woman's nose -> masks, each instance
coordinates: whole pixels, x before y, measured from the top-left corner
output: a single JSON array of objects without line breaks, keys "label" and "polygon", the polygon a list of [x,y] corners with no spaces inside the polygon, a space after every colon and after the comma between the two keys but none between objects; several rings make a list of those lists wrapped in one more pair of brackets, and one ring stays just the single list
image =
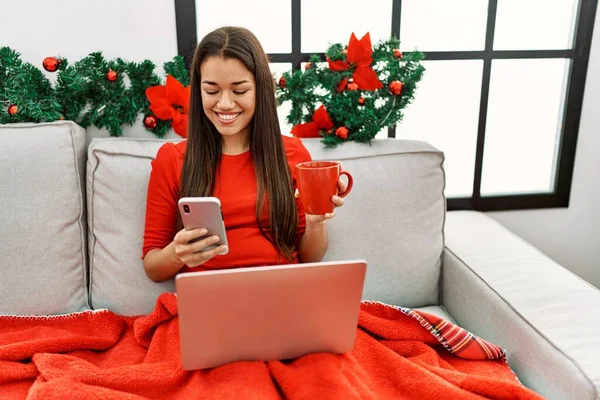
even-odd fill
[{"label": "woman's nose", "polygon": [[218,105],[219,109],[225,110],[234,108],[235,104],[230,96],[227,92],[223,92],[219,100]]}]

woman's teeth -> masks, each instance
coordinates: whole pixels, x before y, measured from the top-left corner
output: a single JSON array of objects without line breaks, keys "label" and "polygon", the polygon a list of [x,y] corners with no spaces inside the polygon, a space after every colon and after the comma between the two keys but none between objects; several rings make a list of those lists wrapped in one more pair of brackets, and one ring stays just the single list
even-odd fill
[{"label": "woman's teeth", "polygon": [[238,117],[240,113],[235,113],[237,114],[217,114],[219,118],[225,121],[231,121]]}]

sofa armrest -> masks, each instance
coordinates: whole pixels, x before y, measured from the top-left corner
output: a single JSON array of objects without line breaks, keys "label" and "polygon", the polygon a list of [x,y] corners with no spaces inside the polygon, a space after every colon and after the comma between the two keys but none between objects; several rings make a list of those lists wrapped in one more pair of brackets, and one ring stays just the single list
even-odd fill
[{"label": "sofa armrest", "polygon": [[445,228],[445,249],[442,271],[441,303],[459,324],[474,333],[507,349],[508,362],[524,384],[550,399],[598,399],[600,391],[600,291],[545,256],[532,246],[484,214],[470,211],[448,212]]}]

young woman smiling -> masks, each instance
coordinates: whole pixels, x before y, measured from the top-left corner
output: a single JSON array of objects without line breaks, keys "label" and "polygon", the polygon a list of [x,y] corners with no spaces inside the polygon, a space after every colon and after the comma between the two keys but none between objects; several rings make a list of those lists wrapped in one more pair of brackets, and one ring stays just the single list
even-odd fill
[{"label": "young woman smiling", "polygon": [[[320,261],[327,248],[326,221],[335,215],[306,215],[299,199],[295,198],[296,182],[295,164],[311,160],[310,154],[299,139],[281,135],[277,114],[274,82],[264,50],[254,35],[245,28],[223,27],[206,35],[196,48],[190,72],[191,97],[187,140],[176,143],[164,143],[152,163],[147,196],[146,219],[142,257],[147,276],[154,281],[165,281],[182,272],[222,268],[229,268]],[[223,247],[202,251],[219,238],[208,237],[205,229],[187,230],[183,229],[177,206],[180,197],[216,196],[220,199],[230,248],[228,254],[222,255]],[[343,199],[333,195],[332,202],[338,207],[343,205]],[[340,191],[345,191],[345,183],[339,181]],[[190,244],[195,238],[203,238]]]}]

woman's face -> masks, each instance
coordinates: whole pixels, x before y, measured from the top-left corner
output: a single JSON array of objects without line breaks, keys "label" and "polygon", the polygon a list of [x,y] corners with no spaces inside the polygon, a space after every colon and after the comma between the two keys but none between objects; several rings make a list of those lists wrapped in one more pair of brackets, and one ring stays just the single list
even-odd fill
[{"label": "woman's face", "polygon": [[255,112],[256,86],[253,74],[246,68],[242,62],[234,58],[225,59],[217,56],[213,56],[206,59],[200,67],[201,79],[201,93],[204,112],[222,136],[242,135],[249,136],[251,122]]}]

